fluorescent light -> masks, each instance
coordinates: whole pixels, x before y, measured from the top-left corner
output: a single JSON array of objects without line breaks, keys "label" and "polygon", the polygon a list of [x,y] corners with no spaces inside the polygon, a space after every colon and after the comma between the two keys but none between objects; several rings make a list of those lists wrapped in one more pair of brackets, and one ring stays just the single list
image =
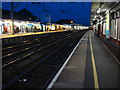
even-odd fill
[{"label": "fluorescent light", "polygon": [[97,11],[97,13],[100,13],[100,7]]},{"label": "fluorescent light", "polygon": [[93,17],[93,22],[95,20]]},{"label": "fluorescent light", "polygon": [[94,17],[95,18],[97,18],[96,14]]}]

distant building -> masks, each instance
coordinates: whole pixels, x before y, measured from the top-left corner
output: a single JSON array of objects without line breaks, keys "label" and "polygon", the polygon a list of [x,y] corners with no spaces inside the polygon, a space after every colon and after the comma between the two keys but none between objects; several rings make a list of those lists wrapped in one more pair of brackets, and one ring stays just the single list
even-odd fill
[{"label": "distant building", "polygon": [[[35,20],[40,21],[40,19],[32,14],[31,12],[26,9],[23,9],[18,12],[15,12],[14,10],[14,19],[17,20],[31,21],[37,21]],[[5,19],[10,19],[10,12],[11,11],[7,10],[2,9],[2,18]]]}]

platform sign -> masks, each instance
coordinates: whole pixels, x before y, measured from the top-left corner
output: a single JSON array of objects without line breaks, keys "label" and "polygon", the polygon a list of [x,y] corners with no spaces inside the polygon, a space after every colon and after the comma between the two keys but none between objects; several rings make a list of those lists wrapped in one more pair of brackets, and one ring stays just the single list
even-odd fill
[{"label": "platform sign", "polygon": [[106,36],[109,37],[109,30],[106,30]]}]

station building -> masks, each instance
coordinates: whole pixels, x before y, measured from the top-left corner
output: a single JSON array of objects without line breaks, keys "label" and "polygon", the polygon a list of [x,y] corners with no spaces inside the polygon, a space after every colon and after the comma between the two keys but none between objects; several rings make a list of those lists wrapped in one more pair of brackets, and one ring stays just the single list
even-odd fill
[{"label": "station building", "polygon": [[92,3],[91,18],[91,23],[93,26],[94,32],[103,37],[109,40],[111,40],[111,42],[118,46],[120,46],[120,2],[94,2]]}]

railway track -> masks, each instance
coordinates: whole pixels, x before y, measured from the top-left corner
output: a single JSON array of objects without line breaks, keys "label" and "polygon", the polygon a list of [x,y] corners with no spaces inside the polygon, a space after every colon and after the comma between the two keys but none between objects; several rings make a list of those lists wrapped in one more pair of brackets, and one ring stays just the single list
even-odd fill
[{"label": "railway track", "polygon": [[[18,57],[18,58],[14,60],[14,58],[9,57],[5,60],[3,57],[3,66],[2,67],[4,71],[3,70],[4,77],[3,75],[3,80],[5,77],[5,79],[14,75],[12,74],[15,73],[17,69],[18,73],[20,69],[18,68],[23,68],[24,67],[24,62],[25,63],[25,65],[27,64],[31,64],[29,63],[35,60],[34,59],[37,57],[39,56],[36,56],[39,55],[40,58],[40,54],[42,55],[46,55],[42,52],[39,51],[41,51],[48,47],[49,46],[49,48],[52,44],[50,46],[50,42],[49,45],[48,45],[45,46],[40,48],[36,51],[32,51],[32,53],[30,49],[30,53],[28,50],[29,53],[23,56],[19,57],[17,55],[15,56]],[[32,55],[34,54],[35,54],[35,55],[31,57],[28,57]],[[56,39],[57,42],[58,39],[54,36]],[[4,62],[7,61],[7,62],[5,65]],[[54,46],[55,42],[53,42],[53,44]],[[65,36],[64,37],[62,36],[61,38],[64,38]],[[44,51],[45,53],[48,51]],[[40,52],[39,54],[36,52]],[[16,66],[18,67],[14,67],[14,65]],[[69,34],[70,33],[66,34],[69,35]],[[36,55],[35,52],[36,53],[38,54]],[[17,65],[15,64],[18,63]],[[55,41],[54,39],[53,41]],[[31,59],[32,57],[33,59]],[[21,61],[25,61],[23,62]],[[12,67],[11,65],[12,63]],[[15,70],[12,70],[13,69]],[[7,74],[8,73],[10,74]]]},{"label": "railway track", "polygon": [[[50,39],[51,39],[57,36],[59,33],[55,33],[54,35],[52,34],[48,34],[47,36],[43,36],[38,39],[30,40],[23,41],[19,43],[9,46],[5,47],[4,45],[2,50],[2,52],[3,50],[2,55],[5,55],[11,52],[15,52],[17,49],[17,51],[29,46],[39,43],[47,41]],[[61,35],[64,33],[60,33]]]},{"label": "railway track", "polygon": [[[79,32],[75,32],[77,33],[70,32],[66,33],[66,34],[53,36],[51,36],[55,38],[51,40],[50,38],[49,41],[41,42],[44,43],[43,46],[38,46],[41,45],[40,42],[34,46],[32,46],[26,51],[30,53],[28,55],[28,53],[23,56],[19,56],[22,58],[17,58],[15,61],[13,58],[8,62],[4,63],[2,67],[3,69],[3,88],[9,87],[16,88],[24,88],[28,87],[33,88],[33,87],[44,88],[46,87],[52,78],[63,63],[67,57],[70,53],[70,52],[74,47],[78,41],[82,36],[85,32],[86,31],[83,31]],[[35,76],[40,74],[40,79],[37,81],[42,80],[39,82],[35,81],[40,84],[39,87],[35,85],[38,85],[36,84],[32,84],[34,80],[32,80],[28,83],[31,83],[32,86],[29,85],[31,84],[24,84],[22,83],[28,82],[26,78],[24,80],[24,77],[30,78],[33,77],[35,78],[33,74],[35,74]],[[20,53],[18,54],[14,53],[13,56],[14,58],[14,54],[17,55],[18,55],[25,51],[23,50],[24,51],[19,51]],[[36,75],[34,72],[36,72],[37,71]],[[8,56],[6,57],[10,57],[10,58],[12,57]],[[4,60],[7,61],[7,59]],[[15,84],[16,82],[17,84],[17,85]],[[32,47],[32,49],[30,48]],[[48,74],[48,78],[47,76]],[[29,56],[26,56],[27,55]],[[21,85],[22,84],[24,85]],[[26,86],[27,85],[29,86]]]},{"label": "railway track", "polygon": [[[31,50],[30,49],[33,49],[40,46],[43,46],[51,41],[55,41],[55,38],[57,39],[57,37],[56,37],[57,35],[56,36],[55,35],[50,37],[48,36],[47,38],[43,38],[43,40],[42,41],[37,39],[37,43],[36,42],[33,43],[33,42],[28,42],[28,43],[32,43],[32,44],[29,45],[26,45],[26,43],[25,44],[23,42],[22,45],[24,44],[25,46],[21,46],[21,43],[20,46],[18,47],[18,45],[14,45],[14,46],[12,46],[12,48],[5,47],[8,48],[6,51],[3,48],[2,59],[3,59],[3,64],[4,64],[5,59],[7,59],[8,62],[9,56],[10,58],[14,55],[14,57],[17,56],[17,54],[24,52],[25,53],[25,51]],[[53,37],[55,37],[53,38]],[[43,41],[43,40],[45,40]],[[13,48],[13,47],[15,47]],[[62,33],[63,34],[63,33]],[[61,34],[60,35],[61,35]],[[63,35],[62,36],[63,36]],[[17,47],[16,46],[17,46]]]},{"label": "railway track", "polygon": [[[34,54],[33,52],[35,52],[35,53],[42,50],[42,48],[45,48],[46,46],[45,45],[49,44],[49,43],[54,42],[60,39],[60,38],[59,39],[56,39],[57,40],[53,39],[53,40],[46,41],[42,43],[38,43],[38,44],[32,46],[30,46],[15,52],[14,53],[8,53],[8,54],[3,56],[3,66],[6,66],[4,64],[7,61],[7,62],[17,58],[18,59],[18,55],[21,54],[22,56],[19,56],[19,59],[20,57],[27,57],[30,56],[31,54]],[[62,37],[63,39],[64,37]],[[40,48],[39,47],[40,47]],[[39,49],[38,49],[39,48]],[[21,53],[22,53],[22,54]]]}]

